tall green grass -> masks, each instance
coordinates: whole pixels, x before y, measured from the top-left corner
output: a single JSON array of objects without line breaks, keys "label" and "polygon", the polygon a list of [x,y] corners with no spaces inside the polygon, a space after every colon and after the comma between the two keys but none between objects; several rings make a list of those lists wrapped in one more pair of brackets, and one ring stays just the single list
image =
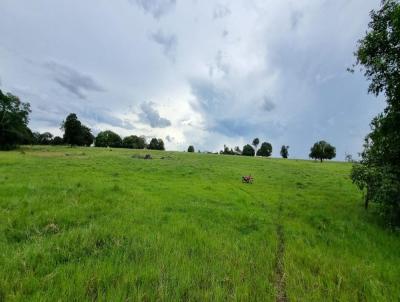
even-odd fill
[{"label": "tall green grass", "polygon": [[[277,295],[276,262],[278,242],[277,225],[282,225],[286,249],[283,255],[286,294],[291,301],[396,301],[400,296],[400,237],[380,227],[373,214],[363,211],[360,194],[348,178],[350,165],[342,163],[317,163],[310,161],[285,160],[168,152],[152,152],[152,161],[133,156],[151,152],[115,149],[48,147],[28,147],[18,151],[0,153],[0,301],[205,301],[274,301]],[[241,175],[253,175],[256,181],[251,185],[241,184]]]}]

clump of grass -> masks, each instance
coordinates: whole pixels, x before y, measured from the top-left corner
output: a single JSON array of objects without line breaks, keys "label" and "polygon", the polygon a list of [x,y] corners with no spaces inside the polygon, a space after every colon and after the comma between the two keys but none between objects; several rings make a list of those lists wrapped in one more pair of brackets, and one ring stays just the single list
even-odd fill
[{"label": "clump of grass", "polygon": [[2,282],[0,280],[0,301],[6,301],[6,291],[3,286]]},{"label": "clump of grass", "polygon": [[59,226],[57,224],[53,223],[50,223],[48,224],[44,227],[43,232],[46,234],[57,234],[60,230]]},{"label": "clump of grass", "polygon": [[296,184],[297,188],[302,189],[304,189],[306,186],[301,182],[296,182]]},{"label": "clump of grass", "polygon": [[135,154],[131,156],[132,158],[141,159],[150,160],[148,159],[152,159],[154,158],[150,155],[152,154],[147,154],[143,155],[139,154]]},{"label": "clump of grass", "polygon": [[117,192],[121,190],[119,186],[116,184],[114,184],[112,188],[113,193],[114,192]]}]

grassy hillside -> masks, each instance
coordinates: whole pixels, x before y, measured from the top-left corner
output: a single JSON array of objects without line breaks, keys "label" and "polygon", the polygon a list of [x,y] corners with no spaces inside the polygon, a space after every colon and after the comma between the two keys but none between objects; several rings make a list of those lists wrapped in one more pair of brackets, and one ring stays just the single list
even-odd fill
[{"label": "grassy hillside", "polygon": [[[348,178],[350,165],[343,163],[319,163],[308,161],[252,158],[199,154],[82,148],[38,147],[9,152],[0,152],[0,301],[77,301],[88,300],[111,301],[271,301],[288,299],[294,301],[397,301],[400,296],[400,237],[383,229],[362,207],[361,196]],[[252,174],[256,181],[251,185],[241,184],[241,175]],[[145,160],[132,155],[151,153],[153,160]]]}]

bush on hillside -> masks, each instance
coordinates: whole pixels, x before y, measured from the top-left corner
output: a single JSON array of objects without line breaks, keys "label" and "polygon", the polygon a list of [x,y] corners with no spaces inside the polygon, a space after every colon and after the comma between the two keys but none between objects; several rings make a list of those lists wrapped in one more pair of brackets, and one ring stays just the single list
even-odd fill
[{"label": "bush on hillside", "polygon": [[261,145],[260,149],[257,152],[257,156],[260,156],[267,157],[271,156],[272,152],[272,146],[271,144],[267,142],[263,142]]},{"label": "bush on hillside", "polygon": [[250,145],[248,144],[244,146],[242,151],[242,155],[245,156],[253,156],[255,155],[255,151],[253,147]]},{"label": "bush on hillside", "polygon": [[162,139],[152,138],[148,146],[148,149],[155,150],[165,150],[164,143]]},{"label": "bush on hillside", "polygon": [[122,147],[122,140],[120,136],[112,131],[108,130],[100,132],[96,137],[95,140],[95,146],[98,147],[112,147],[117,148]]},{"label": "bush on hillside", "polygon": [[122,144],[124,148],[135,149],[144,149],[146,146],[146,141],[144,137],[140,137],[135,135],[130,135],[132,136],[128,136],[123,139]]}]

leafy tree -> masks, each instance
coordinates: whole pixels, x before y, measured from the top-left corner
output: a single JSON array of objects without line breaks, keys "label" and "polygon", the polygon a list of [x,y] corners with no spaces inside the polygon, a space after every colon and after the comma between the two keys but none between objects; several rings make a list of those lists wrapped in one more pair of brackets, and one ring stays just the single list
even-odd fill
[{"label": "leafy tree", "polygon": [[325,141],[319,141],[314,144],[309,155],[309,157],[315,159],[319,159],[321,162],[325,159],[332,159],[337,156],[336,155],[336,151],[335,147],[334,147]]},{"label": "leafy tree", "polygon": [[95,139],[95,146],[98,147],[112,147],[117,148],[122,147],[122,141],[121,137],[117,134],[110,130],[99,132]]},{"label": "leafy tree", "polygon": [[272,146],[271,144],[267,142],[263,142],[261,145],[260,149],[257,152],[257,156],[260,156],[267,157],[271,156],[272,152]]},{"label": "leafy tree", "polygon": [[347,154],[346,152],[345,157],[345,161],[350,163],[354,162],[353,158],[351,154]]},{"label": "leafy tree", "polygon": [[91,132],[91,129],[86,126],[82,125],[81,130],[82,139],[80,143],[81,143],[80,145],[86,146],[90,146],[93,144],[94,140],[94,136]]},{"label": "leafy tree", "polygon": [[39,137],[38,144],[43,145],[50,145],[52,141],[53,135],[49,132],[45,132],[39,135]]},{"label": "leafy tree", "polygon": [[64,141],[63,140],[60,136],[56,136],[52,139],[51,144],[54,145],[63,145]]},{"label": "leafy tree", "polygon": [[253,145],[255,150],[257,150],[257,148],[259,144],[260,140],[259,142],[259,138],[255,138],[252,143],[252,145]]},{"label": "leafy tree", "polygon": [[34,138],[34,134],[29,127],[27,127],[26,132],[26,134],[23,139],[21,143],[22,144],[26,145],[31,144],[33,144]]},{"label": "leafy tree", "polygon": [[31,133],[27,126],[28,122],[29,122],[30,104],[21,102],[19,98],[9,93],[5,94],[0,90],[0,150],[8,150],[12,149],[16,147],[27,139]]},{"label": "leafy tree", "polygon": [[164,143],[162,139],[152,138],[148,146],[148,149],[157,150],[165,150]]},{"label": "leafy tree", "polygon": [[158,150],[158,140],[156,138],[152,138],[148,146],[148,149],[157,150]]},{"label": "leafy tree", "polygon": [[233,155],[237,154],[232,150],[232,148],[227,147],[229,146],[224,145],[224,150],[220,151],[220,154],[227,155]]},{"label": "leafy tree", "polygon": [[255,155],[255,151],[253,147],[250,145],[248,144],[243,147],[242,155],[247,156],[253,156]]},{"label": "leafy tree", "polygon": [[124,148],[135,149],[144,149],[146,146],[146,142],[144,137],[139,137],[135,135],[130,135],[132,136],[125,137],[123,140],[123,146]]},{"label": "leafy tree", "polygon": [[240,150],[239,146],[236,146],[234,149],[235,156],[236,155],[241,155],[242,154],[242,150]]},{"label": "leafy tree", "polygon": [[81,146],[89,146],[93,143],[94,137],[91,132],[90,128],[82,124],[75,113],[72,113],[67,116],[66,120],[62,122],[61,129],[64,131],[63,142],[72,146],[74,145]]},{"label": "leafy tree", "polygon": [[165,148],[164,143],[162,139],[158,139],[158,143],[159,149],[157,150],[165,150]]},{"label": "leafy tree", "polygon": [[289,146],[282,145],[281,149],[280,154],[282,157],[283,158],[287,159],[289,154],[288,152]]},{"label": "leafy tree", "polygon": [[147,145],[146,139],[145,136],[140,136],[137,142],[137,145],[138,149],[145,149]]},{"label": "leafy tree", "polygon": [[369,28],[364,38],[359,41],[357,50],[355,54],[357,60],[355,66],[359,66],[370,83],[368,91],[377,96],[381,94],[385,95],[387,105],[384,112],[375,117],[371,123],[371,131],[366,137],[360,163],[354,165],[351,175],[353,181],[361,190],[365,190],[365,205],[367,209],[369,201],[379,204],[379,213],[386,218],[387,225],[394,226],[400,226],[400,104],[400,2],[395,0],[383,0],[379,10],[370,12],[371,20],[368,26]]},{"label": "leafy tree", "polygon": [[33,132],[31,138],[31,144],[34,145],[38,145],[40,141],[40,135],[41,135],[40,133],[36,131],[37,132]]},{"label": "leafy tree", "polygon": [[188,152],[195,152],[194,146],[190,145],[188,148]]},{"label": "leafy tree", "polygon": [[66,120],[62,122],[61,130],[64,130],[64,134],[63,139],[66,144],[73,145],[80,145],[82,142],[82,125],[80,121],[78,119],[76,113],[72,113],[67,116]]}]

